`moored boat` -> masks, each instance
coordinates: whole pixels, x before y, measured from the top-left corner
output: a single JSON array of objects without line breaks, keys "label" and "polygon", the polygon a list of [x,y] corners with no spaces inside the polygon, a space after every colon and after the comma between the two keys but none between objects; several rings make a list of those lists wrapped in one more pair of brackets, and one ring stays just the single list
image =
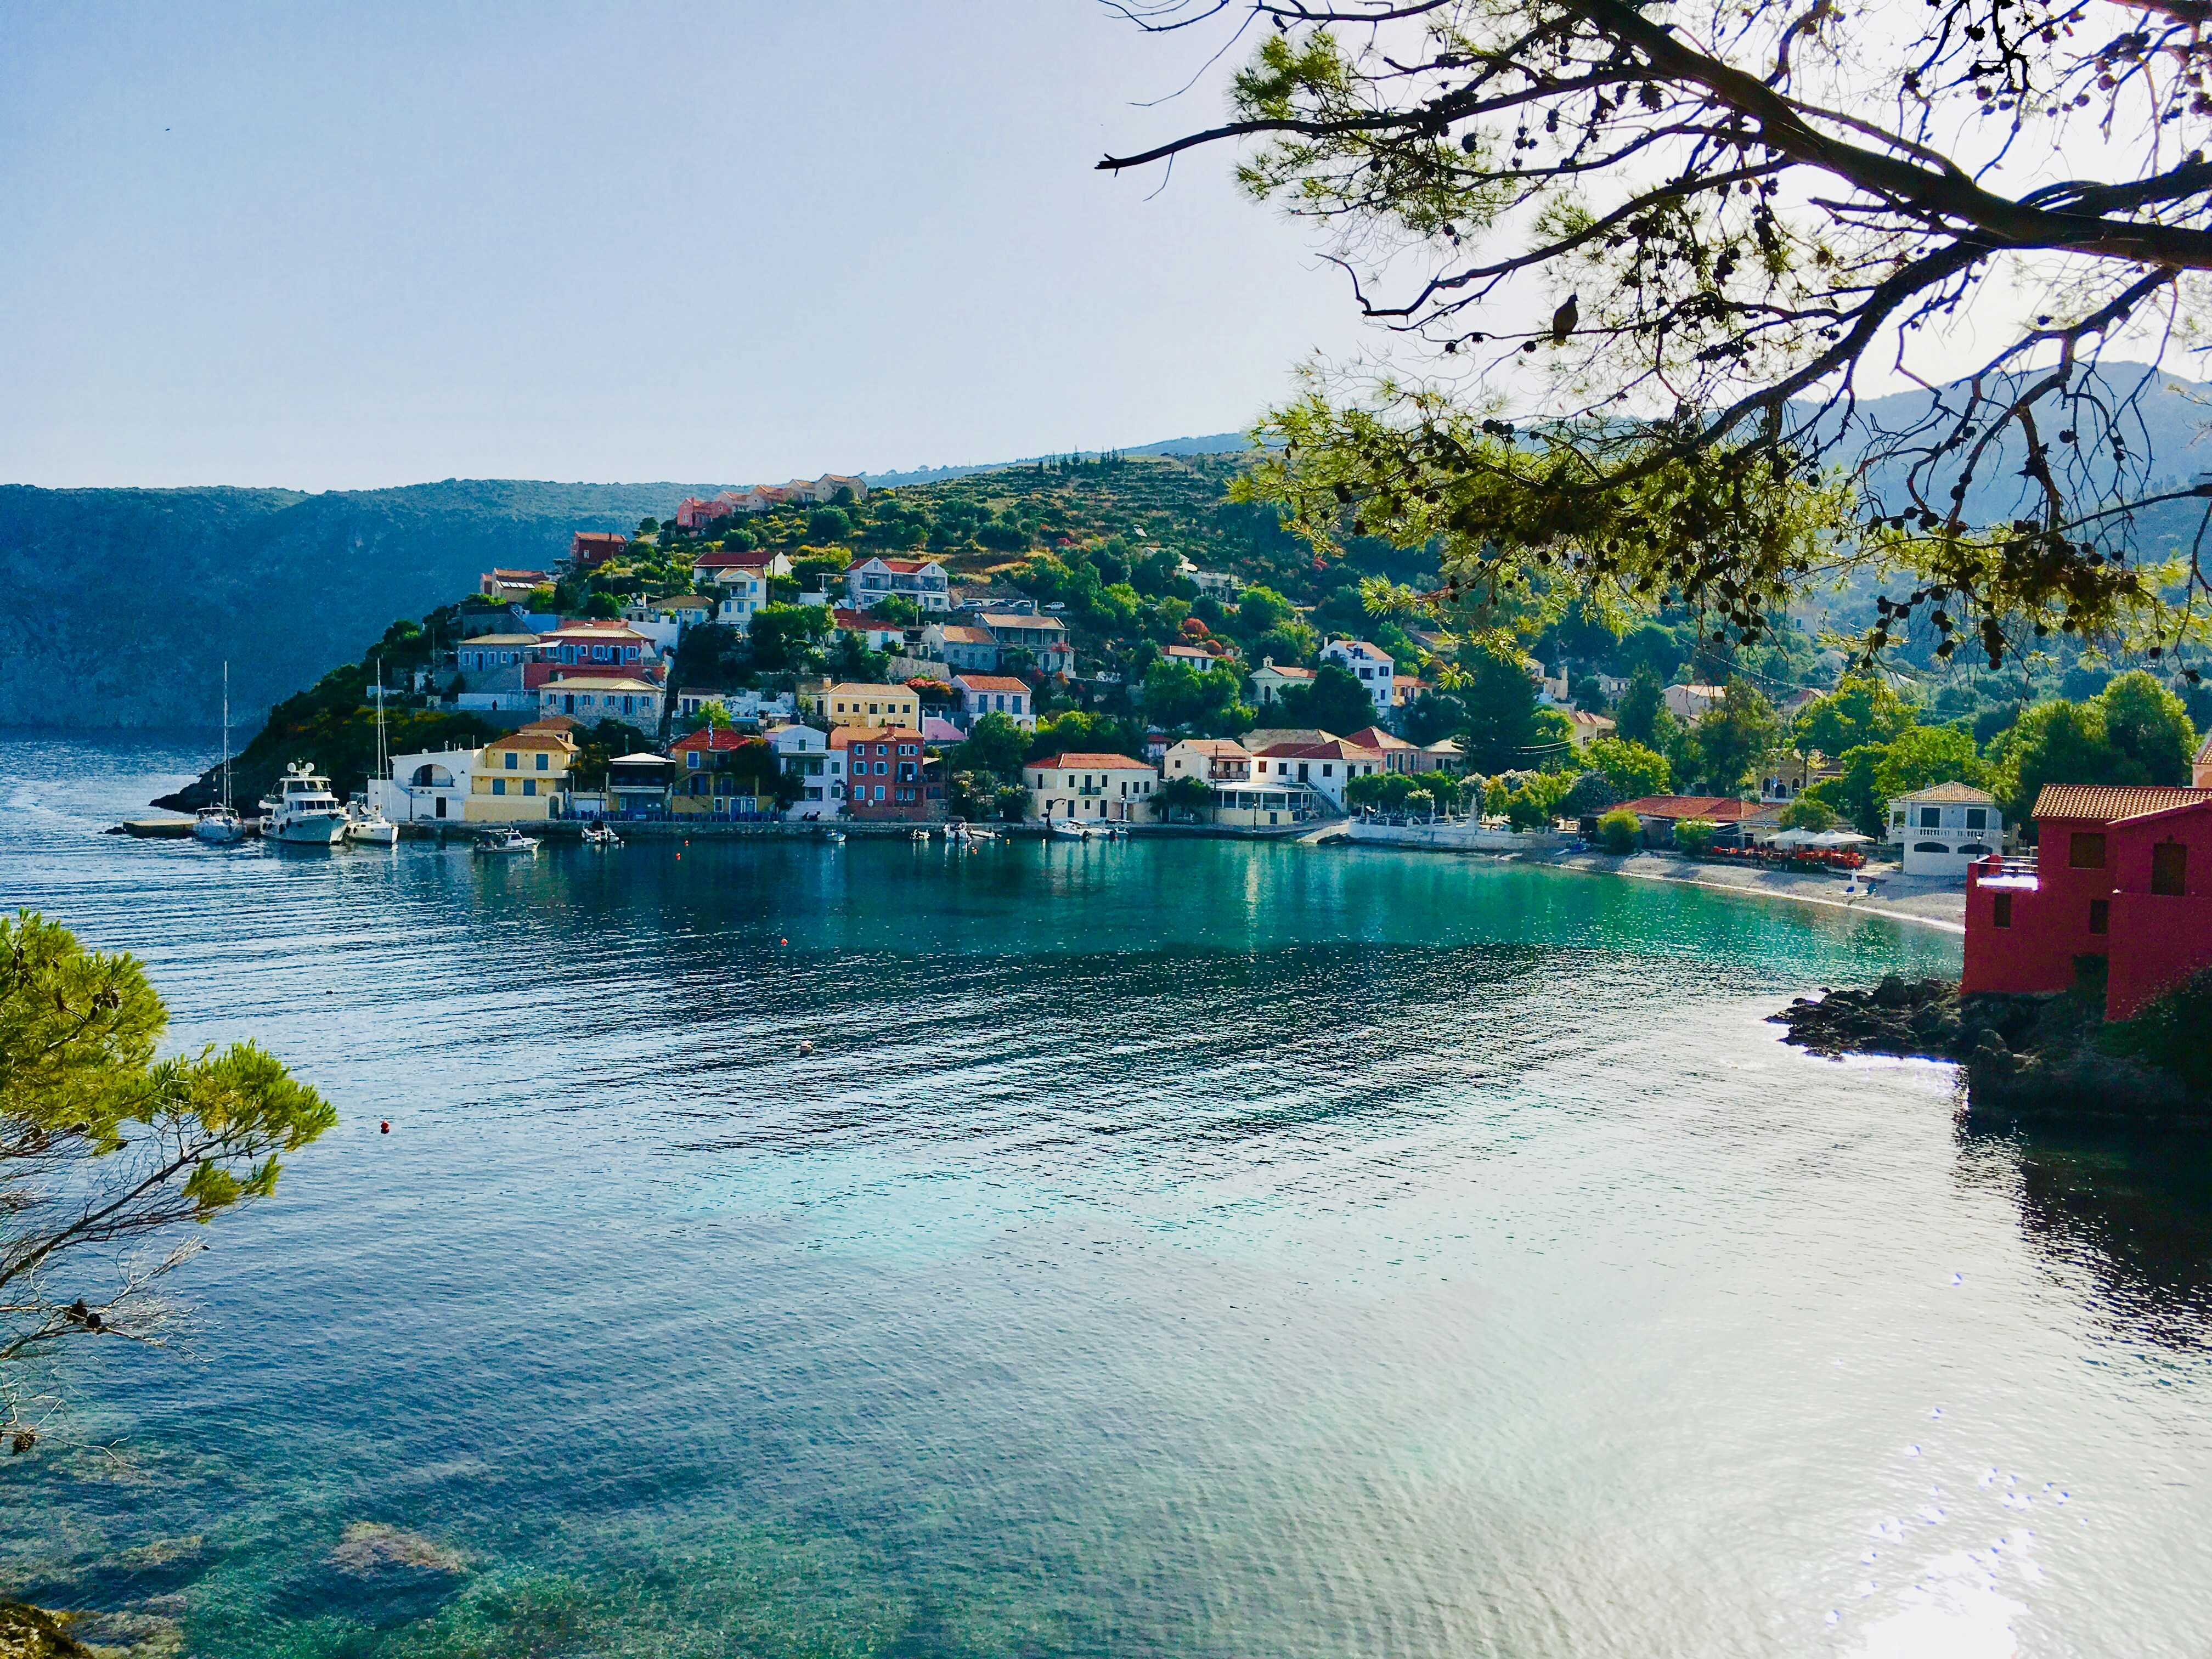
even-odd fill
[{"label": "moored boat", "polygon": [[1054,818],[1048,821],[1048,833],[1059,837],[1085,842],[1091,838],[1092,832],[1088,827],[1076,820],[1066,818]]},{"label": "moored boat", "polygon": [[514,828],[485,832],[479,837],[472,850],[476,856],[490,857],[514,856],[534,856],[539,848],[538,841],[523,836]]},{"label": "moored boat", "polygon": [[328,778],[313,771],[308,762],[290,762],[273,792],[261,799],[264,838],[289,844],[331,846],[343,840],[349,818],[344,806],[331,792]]},{"label": "moored boat", "polygon": [[582,832],[581,839],[584,846],[590,848],[604,850],[618,848],[624,844],[611,827],[602,823],[587,823]]},{"label": "moored boat", "polygon": [[245,838],[245,825],[231,805],[231,769],[228,752],[228,662],[223,665],[222,781],[220,802],[198,811],[190,833],[198,840],[210,844],[221,845],[234,843]]},{"label": "moored boat", "polygon": [[387,847],[395,846],[398,836],[396,824],[386,818],[380,809],[368,804],[364,796],[356,795],[348,803],[345,837],[349,842]]}]

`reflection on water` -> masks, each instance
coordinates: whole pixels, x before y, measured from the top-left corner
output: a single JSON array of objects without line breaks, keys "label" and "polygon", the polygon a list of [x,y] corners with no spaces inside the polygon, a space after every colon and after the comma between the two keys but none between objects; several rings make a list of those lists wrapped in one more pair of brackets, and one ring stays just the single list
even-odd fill
[{"label": "reflection on water", "polygon": [[191,1273],[207,1313],[196,1362],[114,1357],[77,1376],[83,1431],[112,1449],[0,1464],[0,1584],[113,1616],[107,1639],[177,1638],[205,1655],[1617,1655],[2194,1652],[2212,1620],[2204,1379],[2183,1359],[2203,1320],[2197,1269],[2111,1270],[2128,1252],[2201,1262],[2202,1191],[2077,1158],[2063,1181],[2044,1143],[1959,1133],[1948,1067],[1813,1059],[1783,1047],[1764,1014],[1817,985],[1956,969],[1956,941],[1875,920],[1485,862],[1218,843],[1005,848],[962,859],[903,845],[647,848],[497,868],[425,847],[301,857],[103,840],[95,830],[200,758],[39,743],[0,755],[0,893],[145,954],[188,1042],[254,1032],[337,1098],[346,1120]]}]

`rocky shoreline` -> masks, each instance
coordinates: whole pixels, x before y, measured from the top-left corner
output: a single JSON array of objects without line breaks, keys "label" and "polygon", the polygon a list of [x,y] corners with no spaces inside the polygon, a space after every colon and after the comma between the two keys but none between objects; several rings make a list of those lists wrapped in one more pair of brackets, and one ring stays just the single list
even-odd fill
[{"label": "rocky shoreline", "polygon": [[1936,979],[1911,981],[1890,974],[1872,989],[1832,989],[1819,999],[1799,998],[1769,1019],[1788,1028],[1784,1041],[1829,1059],[1856,1054],[1924,1058],[1956,1063],[1964,1068],[1968,1109],[2027,1116],[2165,1121],[2178,1118],[2212,1118],[2212,1091],[2110,1039],[2123,1030],[2103,1021],[2101,985],[2049,995],[1961,993],[1955,981]]}]

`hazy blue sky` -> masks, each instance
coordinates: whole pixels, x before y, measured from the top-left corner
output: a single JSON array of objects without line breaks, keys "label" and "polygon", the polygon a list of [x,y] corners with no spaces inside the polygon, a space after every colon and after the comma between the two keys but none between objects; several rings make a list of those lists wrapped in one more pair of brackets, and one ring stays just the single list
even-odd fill
[{"label": "hazy blue sky", "polygon": [[1155,200],[1158,173],[1114,179],[1090,170],[1099,154],[1216,119],[1218,91],[1139,111],[1191,72],[1189,48],[1147,40],[1089,0],[654,4],[33,4],[0,0],[0,213],[10,246],[0,270],[0,481],[55,485],[222,483],[356,488],[452,477],[750,480],[1125,444],[1240,426],[1285,390],[1296,359],[1359,343],[1340,277],[1314,261],[1304,234],[1232,191],[1225,153],[1186,160]]}]

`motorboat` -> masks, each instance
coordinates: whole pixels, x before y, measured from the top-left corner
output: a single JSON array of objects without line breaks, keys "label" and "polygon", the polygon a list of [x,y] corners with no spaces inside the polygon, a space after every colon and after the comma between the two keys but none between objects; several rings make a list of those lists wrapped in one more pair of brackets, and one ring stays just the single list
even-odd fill
[{"label": "motorboat", "polygon": [[314,771],[307,762],[290,762],[271,793],[260,800],[264,838],[286,843],[329,847],[343,840],[349,819],[345,806],[331,792],[328,778]]},{"label": "motorboat", "polygon": [[348,801],[345,838],[348,842],[387,847],[395,846],[398,838],[397,826],[384,817],[380,809],[368,804],[365,796],[356,794]]},{"label": "motorboat", "polygon": [[483,857],[534,856],[539,849],[538,841],[524,836],[512,827],[502,830],[488,831],[478,838],[472,850],[475,855]]},{"label": "motorboat", "polygon": [[228,662],[223,666],[222,778],[220,802],[198,811],[191,832],[195,838],[208,844],[224,845],[238,842],[246,837],[245,825],[231,805],[231,771],[228,748]]},{"label": "motorboat", "polygon": [[582,832],[582,843],[586,848],[603,850],[619,848],[624,843],[610,825],[595,822],[586,824]]},{"label": "motorboat", "polygon": [[931,838],[930,832],[925,829],[917,828],[911,832],[910,840],[919,842],[927,842]]},{"label": "motorboat", "polygon": [[1066,818],[1053,818],[1048,822],[1048,833],[1059,837],[1079,841],[1088,841],[1094,833],[1089,827],[1076,820]]},{"label": "motorboat", "polygon": [[824,839],[830,845],[843,845],[848,838],[845,832],[841,830],[832,829],[827,832]]}]

